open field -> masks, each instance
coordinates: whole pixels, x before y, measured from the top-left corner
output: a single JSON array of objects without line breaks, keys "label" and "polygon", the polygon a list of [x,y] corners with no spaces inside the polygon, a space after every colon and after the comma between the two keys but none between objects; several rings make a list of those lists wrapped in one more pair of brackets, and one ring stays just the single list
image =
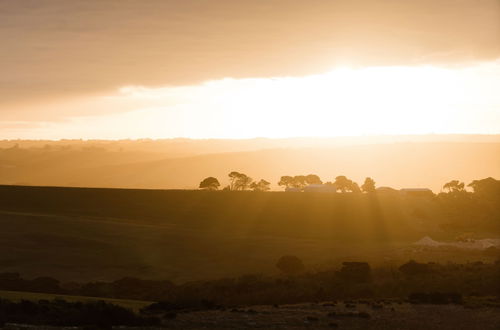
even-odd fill
[{"label": "open field", "polygon": [[[346,260],[392,263],[397,266],[411,258],[440,261],[445,260],[467,261],[485,259],[480,251],[450,255],[431,254],[425,256],[417,255],[409,245],[427,234],[436,239],[450,239],[471,229],[463,228],[442,230],[440,226],[448,221],[445,212],[434,201],[423,198],[404,198],[398,195],[374,195],[267,192],[269,193],[141,190],[0,186],[0,271],[20,272],[24,277],[49,276],[65,281],[113,280],[127,276],[156,279],[168,279],[178,282],[236,276],[251,273],[274,273],[276,260],[283,255],[293,254],[303,259],[307,267],[312,268],[327,264],[337,265]],[[497,233],[491,226],[476,228],[477,235],[488,237]],[[482,218],[471,218],[467,215],[467,221],[476,225],[482,223]]]}]

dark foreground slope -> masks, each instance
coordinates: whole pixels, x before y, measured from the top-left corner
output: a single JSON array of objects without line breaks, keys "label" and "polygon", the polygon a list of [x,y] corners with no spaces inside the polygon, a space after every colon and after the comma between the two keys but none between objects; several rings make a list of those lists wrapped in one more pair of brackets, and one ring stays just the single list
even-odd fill
[{"label": "dark foreground slope", "polygon": [[[265,193],[104,189],[0,186],[0,272],[17,271],[28,277],[46,275],[65,280],[111,280],[127,276],[170,279],[178,281],[213,278],[249,273],[274,271],[274,263],[281,255],[292,254],[301,257],[309,267],[330,262],[376,258],[387,261],[395,259],[408,260],[406,255],[399,255],[395,252],[425,235],[443,239],[460,234],[470,228],[442,231],[443,224],[449,225],[449,215],[435,198],[408,198],[398,195],[334,194],[269,192]],[[472,224],[485,217],[479,213],[477,219],[468,218]]]}]

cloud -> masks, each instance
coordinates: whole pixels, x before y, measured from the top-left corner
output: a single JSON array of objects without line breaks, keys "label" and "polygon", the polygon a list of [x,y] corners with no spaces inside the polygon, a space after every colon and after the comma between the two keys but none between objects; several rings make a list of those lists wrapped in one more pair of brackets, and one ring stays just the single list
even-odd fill
[{"label": "cloud", "polygon": [[[2,138],[22,137],[39,138],[163,138],[167,137],[230,138],[352,135],[375,134],[476,133],[497,133],[500,121],[500,60],[453,68],[433,66],[389,66],[358,68],[340,68],[321,74],[298,77],[248,78],[240,79],[228,78],[195,85],[152,87],[132,85],[124,86],[109,94],[55,103],[31,109],[45,116],[28,116],[33,123],[42,123],[37,127],[13,127],[9,130],[2,130]],[[18,119],[10,118],[11,123],[22,122],[17,114]]]},{"label": "cloud", "polygon": [[[0,111],[4,112],[17,103],[32,104],[65,97],[109,93],[123,85],[154,86],[181,86],[230,77],[239,78],[285,76],[301,76],[324,72],[336,65],[368,66],[375,65],[447,65],[489,60],[500,57],[500,3],[496,0],[425,0],[413,1],[331,0],[201,1],[188,0],[168,1],[99,0],[77,1],[55,0],[33,1],[18,1],[0,0],[0,41],[4,50],[0,55]],[[30,107],[24,107],[26,114],[31,113]]]},{"label": "cloud", "polygon": [[29,121],[0,121],[0,128],[2,129],[15,130],[19,130],[34,129],[43,127],[43,123],[39,122]]}]

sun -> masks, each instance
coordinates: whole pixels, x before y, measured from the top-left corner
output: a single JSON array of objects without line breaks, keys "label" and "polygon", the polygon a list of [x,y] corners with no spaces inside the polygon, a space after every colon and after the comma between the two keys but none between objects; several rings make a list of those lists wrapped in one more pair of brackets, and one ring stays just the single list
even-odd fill
[{"label": "sun", "polygon": [[[236,84],[223,93],[216,106],[226,109],[227,118],[225,125],[238,126],[238,130],[230,133],[241,136],[252,135],[262,132],[263,136],[281,137],[294,136],[314,136],[419,133],[430,133],[444,128],[458,98],[453,92],[455,87],[452,73],[446,70],[429,67],[380,67],[357,69],[341,67],[324,74],[301,77],[290,77],[274,79],[260,79],[250,80],[240,86]],[[243,122],[243,126],[236,125]]]},{"label": "sun", "polygon": [[85,116],[75,116],[53,123],[45,123],[29,133],[48,138],[60,136],[67,138],[164,138],[177,137],[200,138],[244,138],[265,137],[272,138],[376,135],[474,133],[497,133],[499,124],[498,107],[500,100],[497,84],[500,62],[487,65],[461,68],[449,68],[429,66],[337,67],[325,73],[298,77],[247,78],[243,79],[226,78],[188,86],[150,88],[142,86],[124,86],[115,93],[47,105],[53,113],[61,113],[69,108],[76,113],[92,112]]}]

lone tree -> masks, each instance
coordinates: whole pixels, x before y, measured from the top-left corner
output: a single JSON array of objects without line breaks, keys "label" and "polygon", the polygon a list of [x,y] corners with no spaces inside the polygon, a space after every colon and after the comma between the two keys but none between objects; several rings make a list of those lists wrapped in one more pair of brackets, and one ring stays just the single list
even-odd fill
[{"label": "lone tree", "polygon": [[362,191],[368,193],[374,192],[376,191],[375,182],[372,178],[368,177],[367,177],[361,187]]},{"label": "lone tree", "polygon": [[443,189],[448,191],[448,193],[457,192],[461,192],[465,191],[465,185],[464,183],[457,180],[453,180],[443,185]]},{"label": "lone tree", "polygon": [[206,178],[200,182],[199,187],[201,189],[213,191],[214,190],[218,190],[218,189],[220,186],[220,184],[218,180],[214,177],[208,177]]},{"label": "lone tree", "polygon": [[250,188],[254,190],[255,191],[269,191],[270,189],[270,182],[267,181],[263,179],[262,179],[258,182],[252,182],[250,186]]},{"label": "lone tree", "polygon": [[297,257],[295,256],[288,255],[286,256],[282,256],[278,261],[276,264],[276,267],[285,274],[288,275],[295,275],[301,273],[305,268],[302,261]]},{"label": "lone tree", "polygon": [[229,188],[230,186],[230,190],[247,190],[250,186],[253,180],[245,174],[234,171],[230,173],[229,172],[230,183]]}]

